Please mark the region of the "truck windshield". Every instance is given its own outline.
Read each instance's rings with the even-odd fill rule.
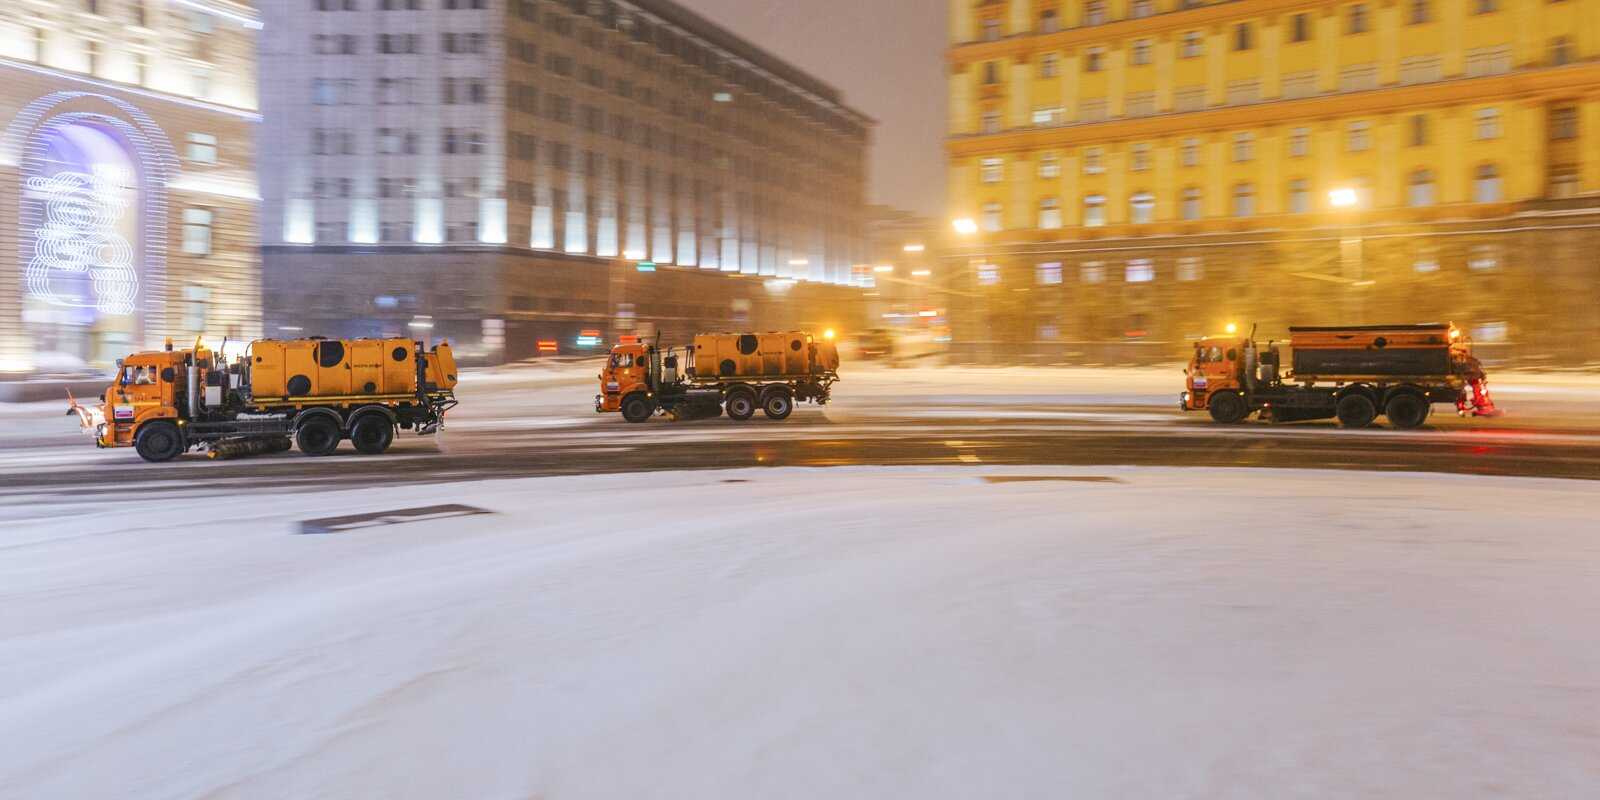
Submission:
[[[631,354],[623,354],[614,354],[611,361],[612,367],[623,368],[628,368],[636,365],[643,366],[643,357],[636,358]]]

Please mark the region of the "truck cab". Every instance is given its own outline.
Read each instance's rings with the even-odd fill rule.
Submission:
[[[648,394],[654,391],[650,378],[650,347],[641,343],[615,345],[606,361],[599,376],[601,392],[596,398],[596,412],[620,412],[623,399],[634,392],[642,391]]]
[[[1209,337],[1196,342],[1192,358],[1185,370],[1186,378],[1186,389],[1182,394],[1180,408],[1186,411],[1208,409],[1210,397],[1217,392],[1228,391],[1242,392],[1244,388],[1242,384],[1242,363],[1249,341],[1235,336],[1222,337]]]
[[[115,380],[105,391],[98,412],[99,419],[93,421],[96,444],[102,447],[126,446],[132,444],[140,425],[151,420],[177,418],[178,380],[185,353],[170,351],[153,351],[133,354],[121,360]]]

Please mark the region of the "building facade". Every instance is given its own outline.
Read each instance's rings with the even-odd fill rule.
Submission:
[[[983,299],[966,318],[968,338],[1016,344],[1058,341],[1079,344],[1130,342],[1153,354],[1178,354],[1184,340],[1234,322],[1277,334],[1291,324],[1453,320],[1471,329],[1480,345],[1531,360],[1600,361],[1600,263],[1592,257],[1600,238],[1600,0],[1246,0],[1216,4],[1172,0],[951,0],[949,183],[952,217],[973,221],[954,258]]]
[[[565,352],[581,334],[680,333],[731,327],[778,327],[859,316],[859,291],[850,287],[851,267],[865,256],[862,213],[869,120],[844,104],[837,91],[667,0],[295,0],[268,7],[263,48],[263,211],[269,328],[316,330],[329,335],[392,334],[409,327],[452,339],[462,357],[492,361],[529,355],[539,340],[557,340]]]
[[[249,5],[219,0],[29,0],[9,3],[0,19],[0,256],[0,372],[74,371],[107,365],[131,350],[159,345],[165,337],[244,340],[260,334],[259,271],[254,163],[256,14]]]

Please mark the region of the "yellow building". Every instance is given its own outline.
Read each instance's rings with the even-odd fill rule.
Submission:
[[[1600,0],[1246,0],[1217,4],[1164,0],[950,0],[950,216],[978,223],[955,250],[979,296],[966,338],[1059,351],[1059,343],[1142,342],[1151,352],[1177,353],[1183,340],[1231,321],[1258,322],[1269,332],[1296,323],[1454,319],[1474,330],[1478,340],[1523,357],[1600,360],[1600,182]]]

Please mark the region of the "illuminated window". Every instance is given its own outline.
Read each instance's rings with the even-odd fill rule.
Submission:
[[[1045,230],[1055,230],[1062,228],[1062,213],[1059,198],[1045,198],[1040,201],[1038,227]]]
[[[1000,203],[992,201],[983,204],[981,212],[981,223],[985,231],[992,232],[1000,232],[1003,228],[1003,210]]]
[[[1125,272],[1125,282],[1130,283],[1140,283],[1153,282],[1155,278],[1155,271],[1153,259],[1142,258],[1129,260],[1126,265]]]
[[[1549,176],[1547,196],[1554,199],[1561,199],[1574,197],[1579,193],[1580,185],[1579,173],[1576,167],[1553,167]]]
[[[1508,323],[1501,321],[1493,321],[1480,324],[1472,328],[1472,339],[1478,343],[1498,343],[1505,342],[1508,338]]]
[[[1130,149],[1130,170],[1136,172],[1144,172],[1150,168],[1151,145],[1147,143],[1134,143]]]
[[[212,210],[201,208],[186,208],[182,214],[182,249],[184,253],[192,255],[209,255],[212,251],[212,236],[213,214]]]
[[[1147,65],[1151,63],[1152,43],[1151,39],[1137,39],[1132,43],[1130,59],[1132,65],[1136,66]]]
[[[1474,175],[1474,202],[1483,203],[1499,202],[1502,198],[1502,184],[1498,169],[1494,164],[1483,164],[1476,169]]]
[[[1053,126],[1061,123],[1064,115],[1062,107],[1042,107],[1034,109],[1032,116],[1032,123],[1036,126]]]
[[[981,159],[981,179],[984,184],[999,184],[1003,179],[1004,163],[1002,158],[994,157]]]
[[[1048,53],[1041,57],[1040,68],[1040,77],[1045,78],[1053,78],[1059,76],[1059,56],[1054,53]]]
[[[1408,179],[1408,205],[1412,207],[1422,207],[1434,205],[1435,200],[1435,186],[1432,172],[1422,168],[1411,173]]]
[[[1199,150],[1200,152],[1200,144],[1198,139],[1193,137],[1182,140],[1180,147],[1180,162],[1183,167],[1194,167],[1199,165],[1200,161]]]
[[[1288,150],[1291,157],[1304,157],[1310,153],[1310,128],[1299,127],[1290,130]]]
[[[203,164],[216,164],[218,160],[218,138],[214,134],[191,132],[187,134],[187,157],[191,162]]]
[[[1153,194],[1141,191],[1133,194],[1130,200],[1130,219],[1133,224],[1148,224],[1152,222],[1154,217],[1155,199]]]
[[[1105,282],[1105,271],[1104,262],[1098,261],[1083,262],[1080,266],[1080,282],[1088,284],[1096,284]]]
[[[1083,150],[1083,172],[1086,174],[1102,174],[1105,170],[1103,152],[1102,148],[1098,147],[1090,147]]]
[[[1194,256],[1185,256],[1177,259],[1176,274],[1177,280],[1184,282],[1190,282],[1202,280],[1204,276],[1204,261],[1202,257]]]
[[[1039,159],[1039,178],[1050,179],[1059,178],[1061,174],[1061,168],[1059,156],[1054,153],[1046,153]]]
[[[999,266],[994,264],[980,264],[977,268],[977,272],[978,284],[983,285],[990,286],[999,284],[1001,278]]]
[[[1091,26],[1104,24],[1107,20],[1106,3],[1102,0],[1090,0],[1085,4],[1084,24]]]
[[[1104,195],[1098,194],[1091,194],[1084,197],[1084,211],[1083,226],[1088,227],[1100,227],[1106,225],[1106,204]]]
[[[1048,262],[1036,264],[1036,282],[1040,285],[1058,285],[1063,283],[1063,271],[1061,262]]]
[[[1469,270],[1479,272],[1495,271],[1500,267],[1500,257],[1498,248],[1494,245],[1474,245],[1469,252],[1467,265]]]
[[[1363,152],[1371,148],[1371,127],[1369,122],[1363,121],[1350,122],[1347,128],[1347,152]]]

